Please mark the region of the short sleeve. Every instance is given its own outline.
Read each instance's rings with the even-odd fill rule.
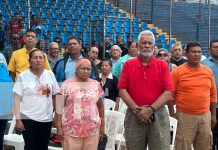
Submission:
[[[7,63],[5,58],[3,54],[1,52],[0,54],[0,63],[3,63],[7,68]]]
[[[98,81],[94,81],[96,82],[99,94],[99,97],[102,97],[104,93],[102,88],[99,82]]]
[[[11,58],[9,62],[8,69],[10,72],[14,72],[15,73],[16,72],[15,67],[15,56],[16,58],[15,53],[13,53]]]
[[[171,76],[169,68],[167,63],[164,62],[162,67],[163,71],[162,73],[164,74],[162,74],[163,78],[162,83],[163,81],[163,87],[162,87],[164,91],[172,91],[173,89],[173,85]]]
[[[13,92],[21,96],[23,96],[23,88],[24,90],[23,82],[21,76],[18,76],[18,77],[15,83],[13,90]]]
[[[128,74],[128,62],[124,63],[124,65],[120,75],[120,78],[118,84],[118,89],[127,89],[129,84],[129,81],[128,77],[129,79]]]
[[[46,59],[45,62],[44,68],[48,70],[52,70],[49,64],[47,57],[48,56],[44,53]]]
[[[66,91],[67,83],[65,80],[61,87],[59,91],[60,94],[62,95],[66,95]]]
[[[52,73],[52,95],[58,94],[60,90],[59,86],[53,73],[54,72],[50,72]]]

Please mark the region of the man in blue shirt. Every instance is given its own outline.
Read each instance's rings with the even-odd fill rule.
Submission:
[[[211,56],[203,61],[202,60],[202,64],[203,64],[209,67],[212,71],[214,75],[216,84],[216,88],[218,89],[218,40],[214,40],[210,42],[210,48],[209,48]],[[215,146],[218,147],[217,144],[218,144],[217,139],[218,141],[218,132],[217,134],[218,128],[218,124],[216,123],[215,127],[213,129],[213,150],[215,150]],[[216,111],[216,118],[218,121],[218,104],[217,102]]]
[[[79,59],[83,58],[81,51],[81,45],[80,47],[78,39],[74,38],[70,38],[67,43],[67,48],[68,54],[62,59],[58,61],[57,62],[54,67],[53,70],[54,73],[58,82],[62,82],[67,79],[74,77],[75,77],[75,67],[76,63]]]
[[[69,38],[68,42],[67,43],[67,52],[68,52],[64,58],[56,62],[55,67],[54,65],[53,71],[55,75],[56,79],[58,82],[62,82],[66,80],[67,79],[72,78],[76,76],[75,71],[76,73],[75,67],[78,60],[84,57],[81,51],[81,47],[79,43],[79,40],[75,38]],[[92,67],[90,78],[95,79],[97,78],[97,74],[94,73],[97,72],[93,70],[96,69]]]

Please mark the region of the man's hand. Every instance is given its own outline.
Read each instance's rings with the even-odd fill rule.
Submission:
[[[146,106],[142,106],[144,107],[139,107],[140,111],[137,115],[137,120],[138,118],[139,123],[144,123],[148,124],[149,123],[150,125],[151,121],[150,118],[153,113],[153,111],[150,107]]]
[[[217,115],[212,115],[211,118],[211,128],[215,127],[216,123],[217,123],[216,116]]]

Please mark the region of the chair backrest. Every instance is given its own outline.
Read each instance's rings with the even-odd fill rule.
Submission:
[[[14,130],[16,122],[16,120],[14,116],[13,119],[9,122],[11,122],[10,125],[9,129],[8,134],[12,134]]]
[[[126,104],[124,103],[122,103],[122,105],[119,110],[119,112],[124,113],[122,114],[126,114],[127,108],[128,108]]]
[[[115,106],[115,102],[112,100],[105,98],[104,101],[105,110],[114,110]]]
[[[125,115],[123,113],[116,111],[112,111],[106,110],[105,115],[105,133],[107,134],[108,138],[108,142],[106,146],[106,149],[109,150],[115,150],[115,142],[118,131],[120,126],[124,121],[124,119]]]
[[[171,145],[174,146],[175,140],[177,129],[177,121],[178,123],[177,119],[173,118],[174,117],[169,117],[170,121],[170,127],[171,131],[173,131],[172,141]]]

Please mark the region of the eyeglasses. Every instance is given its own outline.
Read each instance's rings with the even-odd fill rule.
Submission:
[[[59,41],[54,41],[57,43],[62,43]]]
[[[20,38],[13,38],[13,40],[18,40]]]
[[[89,51],[92,53],[97,55],[99,53],[96,51]]]
[[[118,49],[113,49],[110,51],[121,51]]]
[[[161,56],[167,57],[169,55],[166,53],[158,53],[158,57],[163,57]]]
[[[59,50],[59,48],[51,48],[51,50]]]

